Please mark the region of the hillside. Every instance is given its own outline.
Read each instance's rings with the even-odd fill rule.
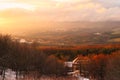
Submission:
[[[37,30],[33,30],[30,32],[25,32],[25,35],[23,36],[18,36],[20,37],[16,36],[21,39],[21,38],[26,40],[27,42],[31,42],[36,41],[42,45],[71,45],[88,44],[99,44],[116,43],[120,43],[120,22],[55,22],[57,23],[46,24],[46,27],[48,24],[49,28],[47,29],[42,31],[42,27],[41,29],[39,26]],[[41,26],[43,27],[42,24]]]

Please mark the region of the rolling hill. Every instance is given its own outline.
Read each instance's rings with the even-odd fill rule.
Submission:
[[[89,44],[102,44],[115,43],[113,44],[118,43],[116,44],[120,43],[120,22],[55,22],[57,23],[48,24],[49,28],[44,30],[44,29],[41,31],[42,28],[38,28],[37,30],[34,30],[30,32],[26,32],[24,36],[20,36],[18,37],[26,40],[30,42],[32,41],[32,42],[36,41],[42,45],[72,45]],[[47,24],[46,25],[47,27]]]

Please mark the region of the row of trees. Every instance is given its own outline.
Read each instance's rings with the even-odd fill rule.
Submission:
[[[64,71],[64,62],[56,57],[57,56],[52,55],[48,55],[43,52],[39,50],[35,47],[33,45],[23,44],[16,41],[13,41],[9,35],[4,35],[6,36],[0,35],[0,71],[3,77],[3,80],[5,79],[5,72],[7,69],[11,69],[15,71],[16,73],[16,78],[18,78],[20,74],[24,75],[29,74],[32,72],[36,75],[39,75],[36,77],[40,77],[42,75],[63,75]]]
[[[54,47],[49,46],[45,47],[41,46],[43,47],[39,47],[39,51],[40,50],[47,54],[48,55],[54,54],[54,55],[60,59],[65,60],[69,61],[68,60],[72,61],[74,59],[79,55],[85,55],[83,56],[91,55],[95,54],[94,55],[103,53],[104,54],[108,54],[108,55],[119,50],[120,50],[120,44],[106,44],[104,45],[86,45],[82,46],[84,45],[80,46],[61,46],[63,47],[59,46],[60,47],[56,46],[52,46]]]
[[[93,54],[93,55],[84,56],[80,55],[79,57],[81,58],[79,59],[86,60],[84,59],[88,60],[86,64],[86,61],[83,62],[81,66],[81,73],[85,75],[84,76],[86,75],[92,79],[95,80],[119,80],[120,78],[119,74],[120,76],[120,51],[118,51],[111,54],[107,55],[106,54],[102,54],[102,53],[97,55]]]

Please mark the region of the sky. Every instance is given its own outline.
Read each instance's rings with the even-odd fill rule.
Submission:
[[[41,22],[57,21],[119,21],[120,19],[120,0],[0,0],[0,29],[10,29],[12,28],[7,26],[21,26],[25,25],[31,27],[29,26],[33,26],[29,24],[31,23],[36,24]],[[24,25],[21,25],[22,24]]]

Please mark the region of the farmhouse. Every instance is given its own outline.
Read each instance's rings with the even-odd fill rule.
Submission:
[[[89,59],[85,57],[84,58],[81,56],[77,56],[79,57],[76,57],[73,61],[65,62],[65,66],[67,70],[67,73],[68,75],[77,77],[78,76],[82,76],[87,77],[89,72],[88,73],[87,66],[88,68]]]

